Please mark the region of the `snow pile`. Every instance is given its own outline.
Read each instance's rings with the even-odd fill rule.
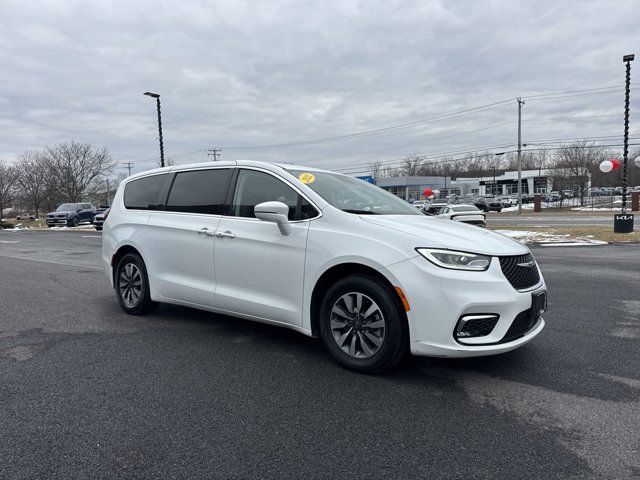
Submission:
[[[84,225],[79,225],[75,227],[59,226],[50,227],[49,230],[58,230],[56,231],[63,230],[94,230],[95,228],[93,224],[88,224],[86,225],[82,224]]]
[[[494,230],[494,232],[501,234],[523,243],[530,243],[544,241],[565,241],[569,239],[569,235],[567,234],[561,235],[545,232],[521,230]]]
[[[575,238],[571,238],[569,234],[556,234],[547,232],[520,230],[494,230],[494,232],[501,234],[520,242],[524,244],[537,243],[548,246],[572,246],[595,245],[604,245],[608,242],[598,240],[594,240],[592,235]]]
[[[502,212],[513,212],[518,211],[518,207],[516,204],[515,206],[505,207],[502,208]],[[523,210],[533,210],[534,208],[534,204],[530,203],[526,204],[523,204],[522,207]]]
[[[608,208],[610,207],[575,207],[577,208],[572,208],[572,211],[593,212],[601,211],[605,212],[609,212],[620,211],[620,207]]]

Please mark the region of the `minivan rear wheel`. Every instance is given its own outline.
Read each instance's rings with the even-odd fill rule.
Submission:
[[[408,339],[408,332],[405,315],[396,292],[383,282],[375,277],[360,275],[353,275],[340,280],[328,289],[320,307],[320,328],[323,341],[333,358],[343,367],[363,373],[379,373],[392,367],[400,361],[406,350]]]
[[[114,284],[118,301],[121,307],[126,313],[134,315],[143,315],[148,313],[156,307],[157,303],[152,301],[150,295],[147,271],[144,262],[140,256],[134,253],[127,253],[118,262],[114,278]]]

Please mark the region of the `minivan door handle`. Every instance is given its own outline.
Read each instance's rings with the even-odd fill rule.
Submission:
[[[215,234],[216,237],[223,238],[235,238],[236,236],[236,235],[229,231],[222,232],[220,231],[216,231]]]
[[[200,235],[210,236],[214,236],[215,234],[215,232],[211,232],[208,228],[205,227],[195,231]]]

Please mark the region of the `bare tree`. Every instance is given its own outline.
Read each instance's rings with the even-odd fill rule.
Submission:
[[[383,171],[383,162],[379,160],[375,161],[373,161],[368,164],[368,167],[372,177],[376,180],[380,177]]]
[[[606,149],[595,144],[583,141],[576,141],[571,144],[560,148],[557,154],[555,161],[556,176],[559,184],[569,184],[573,188],[578,188],[581,199],[581,205],[584,205],[584,197],[590,177],[590,173],[600,162],[608,157],[609,153]],[[561,181],[563,176],[566,181]],[[556,184],[554,178],[554,189]]]
[[[19,154],[15,166],[18,187],[22,196],[37,217],[39,213],[41,204],[46,194],[48,185],[47,184],[49,177],[49,167],[46,158],[39,152],[29,150]]]
[[[416,155],[412,155],[403,160],[402,166],[400,167],[401,175],[406,176],[413,176],[417,175],[423,161],[423,157]]]
[[[65,201],[73,202],[80,201],[94,183],[109,172],[115,166],[116,162],[106,148],[98,149],[89,143],[71,141],[58,144],[52,147],[48,147],[43,153],[49,165],[49,174],[57,190]]]
[[[16,174],[15,169],[12,165],[8,165],[2,160],[0,160],[0,219],[3,219],[3,210],[10,202],[15,189],[16,179]]]

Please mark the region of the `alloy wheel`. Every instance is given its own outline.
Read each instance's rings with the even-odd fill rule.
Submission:
[[[359,292],[350,292],[341,296],[334,304],[331,310],[330,327],[333,338],[339,347],[351,357],[360,359],[369,358],[375,355],[381,347],[384,341],[386,326],[385,318],[379,306],[368,296]]]
[[[119,278],[118,285],[121,297],[127,307],[132,308],[136,306],[142,294],[142,276],[138,267],[132,263],[127,263],[122,269]]]

